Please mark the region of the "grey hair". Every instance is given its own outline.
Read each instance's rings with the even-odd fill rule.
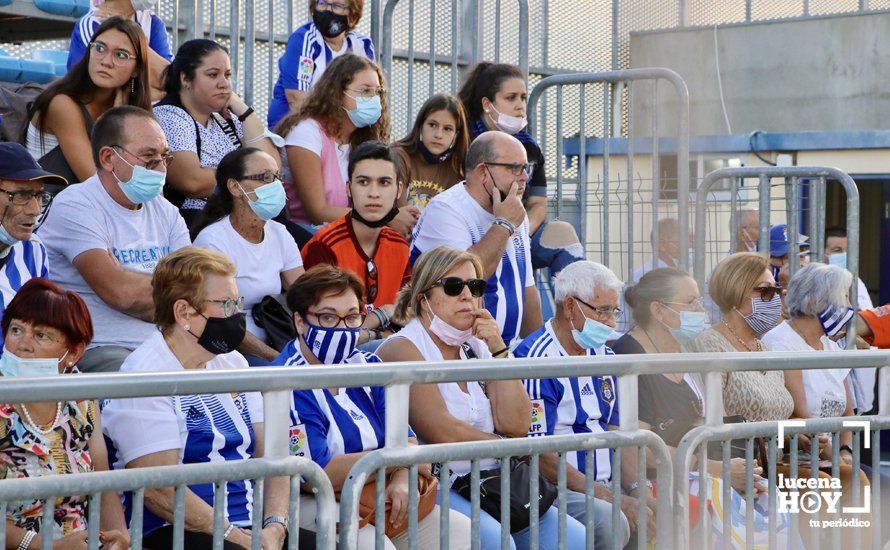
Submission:
[[[650,239],[653,249],[658,249],[659,242],[664,240],[668,234],[673,234],[675,237],[679,235],[679,223],[677,218],[669,218],[671,217],[659,219],[656,223],[657,229],[657,241],[656,238],[656,227],[653,227],[650,233]]]
[[[852,274],[847,270],[839,266],[813,262],[798,270],[790,279],[785,300],[786,305],[790,318],[816,316],[830,306],[844,306],[849,305],[847,294],[853,280]]]
[[[493,139],[477,139],[472,141],[468,149],[465,159],[465,170],[468,175],[475,167],[484,162],[494,162],[494,152],[496,147]]]
[[[575,296],[584,301],[592,301],[597,287],[620,292],[624,285],[622,281],[607,267],[599,263],[584,260],[572,263],[561,271],[554,281],[554,293],[555,301],[560,304],[564,302],[566,298]]]

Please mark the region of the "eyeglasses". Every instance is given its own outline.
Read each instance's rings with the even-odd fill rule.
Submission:
[[[454,297],[462,293],[464,286],[468,287],[472,296],[478,298],[483,296],[487,283],[484,279],[473,278],[465,280],[457,277],[445,277],[433,283],[432,287],[441,286],[446,295]]]
[[[347,89],[347,90],[352,92],[356,95],[354,96],[347,94],[350,97],[354,99],[360,98],[365,99],[371,99],[376,96],[383,97],[386,93],[386,89],[382,87],[378,87],[374,89],[367,89],[359,91]]]
[[[353,313],[342,316],[332,313],[319,313],[307,310],[307,314],[315,316],[320,327],[325,328],[335,328],[341,323],[347,328],[355,329],[361,327],[364,323],[367,314],[363,312],[359,313]]]
[[[529,163],[525,164],[513,163],[487,162],[482,163],[491,166],[499,166],[507,168],[510,173],[514,176],[519,176],[525,173],[528,177],[532,173],[535,167],[535,163]]]
[[[345,13],[348,11],[349,5],[345,3],[337,2],[331,2],[324,0],[317,0],[316,4],[316,8],[323,10],[329,8],[333,11],[340,13]]]
[[[36,199],[41,208],[45,208],[51,203],[53,196],[52,194],[46,191],[31,191],[27,190],[15,191],[10,191],[0,188],[0,192],[5,193],[12,204],[18,206],[24,206],[29,204],[32,200]]]
[[[238,297],[237,299],[207,300],[205,301],[207,302],[220,304],[224,317],[230,317],[242,311],[243,311],[244,301],[244,297]]]
[[[120,149],[141,162],[143,167],[149,170],[154,170],[163,163],[165,167],[169,166],[173,159],[173,155],[168,153],[159,157],[153,157],[146,159],[129,151],[120,145],[113,145],[111,146]]]
[[[702,309],[704,308],[704,300],[702,297],[698,297],[689,302],[661,302],[662,304],[667,305],[672,305],[689,306],[696,307]]]
[[[249,180],[258,181],[268,184],[282,179],[282,176],[280,172],[266,172],[262,174],[245,175],[239,179],[245,180]]]
[[[378,272],[377,267],[373,260],[368,260],[366,264],[366,271],[369,282],[367,294],[367,301],[372,304],[376,298],[378,290],[377,282],[378,276]]]
[[[90,44],[90,47],[93,51],[97,59],[104,59],[110,51],[111,52],[115,61],[125,62],[131,60],[137,60],[136,56],[123,49],[116,49],[112,51],[107,45],[102,42],[97,41]]]
[[[771,301],[777,293],[781,293],[782,289],[779,285],[775,286],[759,286],[752,289],[752,292],[760,293],[761,300],[765,302]]]
[[[597,317],[610,317],[616,320],[621,315],[622,309],[618,307],[608,306],[604,306],[596,307],[587,303],[579,298],[573,297],[576,301],[582,304],[594,312]]]

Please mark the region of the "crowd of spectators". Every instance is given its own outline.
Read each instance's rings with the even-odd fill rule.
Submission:
[[[233,91],[231,61],[225,47],[208,39],[189,40],[172,56],[162,20],[151,13],[151,0],[106,0],[79,21],[72,36],[68,72],[35,99],[22,143],[0,143],[0,281],[4,377],[70,375],[77,372],[166,372],[393,362],[700,352],[825,351],[842,349],[843,328],[856,313],[847,290],[855,283],[846,266],[846,235],[841,228],[826,232],[826,263],[808,262],[806,236],[791,249],[784,224],[770,228],[770,250],[758,253],[758,213],[741,210],[735,230],[737,247],[710,272],[704,294],[680,265],[692,265],[693,233],[682,251],[678,220],[658,219],[651,236],[654,258],[623,282],[606,266],[586,260],[573,225],[548,217],[544,153],[527,128],[526,74],[511,64],[480,63],[469,71],[457,96],[437,94],[425,100],[408,135],[390,145],[386,83],[370,39],[353,31],[362,16],[362,0],[310,1],[310,21],[293,32],[279,63],[279,76],[266,122]],[[23,477],[263,457],[263,408],[259,394],[237,393],[0,406],[0,477]],[[408,437],[411,445],[589,433],[617,429],[620,397],[615,376],[412,385]],[[317,462],[339,491],[355,461],[385,444],[385,394],[381,387],[294,390],[290,416],[291,452]],[[567,453],[565,543],[570,549],[584,545],[586,521],[593,521],[597,549],[633,543],[642,523],[654,534],[655,504],[636,480],[638,453],[625,452],[619,463],[608,449]],[[723,374],[726,422],[852,416],[874,403],[874,372],[838,370],[737,372]],[[286,479],[265,479],[262,503],[253,503],[251,481],[225,483],[225,548],[249,547],[254,510],[262,510],[262,548],[280,548],[297,528],[301,547],[314,547],[314,498],[290,494]],[[685,433],[705,420],[701,377],[683,373],[640,376],[640,423],[675,449]],[[451,463],[450,509],[441,509],[433,465],[420,465],[418,543],[424,548],[439,540],[440,516],[448,513],[452,548],[470,547],[469,462]],[[88,528],[85,498],[58,498],[53,533],[42,532],[40,503],[26,502],[6,510],[8,548],[35,548],[49,535],[64,549],[83,543]],[[184,496],[186,548],[208,547],[212,543],[214,486],[190,485]],[[386,548],[407,548],[408,469],[386,470]],[[166,488],[145,490],[144,545],[169,549],[173,539],[174,491]],[[106,494],[100,513],[103,548],[127,548],[131,495]],[[872,306],[859,280],[860,337],[882,347],[890,345],[890,314]],[[865,485],[880,471],[853,468],[850,433],[840,437],[843,484],[858,475]],[[539,539],[545,547],[556,547],[560,528],[555,506],[541,508]],[[501,521],[482,507],[479,524],[483,548],[500,547]],[[554,316],[545,320],[534,273],[543,268],[553,277]],[[540,456],[540,484],[557,484],[560,470],[555,453]],[[765,459],[785,469],[788,458],[759,456],[753,468],[753,491],[763,494]],[[832,456],[831,440],[799,438],[814,462]],[[734,455],[729,464],[732,492],[745,492],[745,458]],[[530,547],[529,523],[511,522],[510,548]],[[303,500],[300,526],[287,525],[288,500]],[[374,545],[373,524],[359,530],[360,548]],[[804,267],[790,277],[787,257],[797,252]],[[709,457],[707,471],[721,475],[720,455]],[[482,459],[481,469],[500,472],[499,459]],[[610,483],[614,471],[623,472],[618,494]],[[586,475],[595,479],[591,504]],[[653,463],[640,466],[654,479]],[[613,524],[612,502],[621,508]]]

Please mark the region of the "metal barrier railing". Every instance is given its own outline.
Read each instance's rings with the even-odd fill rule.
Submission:
[[[853,179],[843,171],[830,167],[805,167],[751,166],[719,169],[706,175],[696,190],[695,235],[694,276],[700,288],[705,289],[706,272],[706,211],[708,196],[712,187],[721,180],[730,179],[730,205],[731,251],[736,249],[736,234],[735,229],[738,225],[738,208],[737,203],[740,181],[746,178],[758,178],[759,204],[759,226],[758,249],[765,252],[770,249],[770,222],[771,178],[784,178],[786,187],[786,208],[788,215],[788,243],[798,243],[800,235],[800,190],[803,179],[814,179],[815,183],[810,197],[814,205],[808,217],[811,249],[817,261],[824,261],[825,203],[825,189],[829,179],[838,181],[846,192],[847,269],[854,275],[850,291],[850,301],[853,307],[858,309],[859,241],[859,196],[858,189]],[[794,274],[800,266],[800,259],[793,244],[793,253],[789,253],[790,275]],[[848,333],[855,333],[855,315],[848,326]],[[848,348],[855,346],[855,339],[849,337],[846,343]]]
[[[263,478],[289,476],[291,494],[299,494],[301,477],[312,485],[317,505],[317,548],[332,550],[335,546],[335,528],[337,520],[337,507],[331,483],[324,471],[311,460],[294,457],[283,457],[144,468],[86,473],[74,475],[57,475],[0,480],[0,517],[6,518],[8,503],[28,499],[46,499],[41,519],[41,533],[52,533],[54,524],[54,499],[60,496],[77,495],[89,495],[88,548],[92,550],[100,549],[99,526],[101,493],[133,491],[133,499],[130,526],[131,547],[136,550],[142,548],[142,524],[145,488],[175,487],[173,549],[183,550],[185,522],[185,490],[189,484],[215,483],[213,538],[213,550],[223,549],[223,532],[225,528],[225,482],[246,479],[253,480],[253,501],[255,507],[251,532],[252,550],[261,550]],[[289,509],[290,525],[299,526],[299,498],[291,498]],[[296,550],[298,543],[297,529],[292,529],[288,544],[289,550]],[[54,542],[52,536],[43,536],[41,550],[51,550]],[[0,540],[6,548],[6,520],[0,523]]]
[[[426,445],[418,447],[386,448],[371,452],[355,463],[344,485],[341,495],[340,518],[340,545],[344,548],[356,548],[358,533],[358,511],[360,495],[370,476],[376,472],[376,510],[384,510],[384,485],[378,481],[385,478],[385,468],[393,466],[409,466],[409,495],[417,495],[417,464],[442,463],[439,487],[443,511],[448,509],[448,495],[451,485],[448,462],[471,459],[472,548],[480,548],[479,509],[479,458],[494,458],[501,459],[501,539],[501,548],[509,548],[509,504],[510,482],[509,457],[531,456],[531,494],[537,494],[538,458],[541,453],[559,453],[557,510],[559,518],[558,543],[560,548],[566,548],[566,462],[565,451],[587,451],[586,480],[587,513],[586,518],[586,548],[593,549],[595,542],[594,534],[593,489],[595,483],[592,451],[605,448],[615,449],[614,463],[620,462],[622,447],[638,447],[639,483],[645,488],[646,448],[655,456],[657,476],[657,518],[656,535],[662,540],[671,540],[671,497],[672,477],[670,456],[663,441],[652,432],[638,430],[633,432],[611,432],[594,435],[590,434]],[[621,490],[621,468],[614,468],[611,484],[614,497],[612,505],[612,533],[619,533],[619,506]],[[534,498],[530,503],[530,548],[538,548],[538,502]],[[440,548],[448,549],[449,520],[447,512],[440,516]],[[417,514],[409,512],[409,547],[414,548],[417,537]],[[647,539],[647,526],[644,518],[639,524],[638,541],[643,549]],[[377,548],[381,547],[383,534],[382,521],[376,521]],[[639,517],[646,518],[646,495],[641,493]]]
[[[0,385],[0,403],[14,403],[222,393],[235,391],[263,393],[264,409],[265,456],[271,458],[287,456],[290,413],[290,392],[295,389],[386,386],[386,452],[378,458],[417,464],[432,458],[437,447],[407,448],[408,391],[411,384],[540,378],[617,375],[620,400],[620,431],[625,433],[615,441],[612,433],[593,436],[583,443],[582,448],[602,448],[618,442],[620,446],[651,444],[648,434],[639,435],[637,377],[641,374],[696,373],[705,375],[706,420],[710,426],[722,424],[723,405],[720,373],[748,370],[783,370],[881,367],[890,363],[890,351],[841,351],[806,354],[794,353],[723,353],[558,357],[526,359],[425,362],[421,361],[377,365],[371,370],[365,365],[307,366],[296,368],[271,367],[209,372],[190,372],[143,374],[84,374],[35,379],[11,378]],[[549,444],[520,440],[494,442],[503,446],[494,456],[545,450]],[[481,449],[471,445],[442,455],[453,460],[458,456],[479,457]],[[883,394],[879,414],[880,419],[890,418],[890,400]],[[0,501],[6,494],[1,491],[9,482],[24,485],[30,480],[0,480]],[[48,477],[38,481],[50,488],[56,479]],[[131,476],[135,470],[101,475]],[[177,483],[167,478],[166,487]],[[372,463],[371,471],[379,467]]]
[[[556,155],[558,159],[556,177],[556,216],[563,216],[565,178],[564,170],[563,101],[564,87],[580,85],[578,138],[579,144],[577,177],[578,185],[579,239],[586,248],[588,228],[588,135],[585,86],[591,84],[605,84],[603,93],[602,170],[602,195],[606,198],[601,217],[602,263],[608,267],[611,242],[608,200],[610,192],[610,143],[614,128],[621,125],[621,92],[615,89],[622,86],[625,95],[627,123],[626,158],[628,179],[634,175],[633,84],[639,81],[653,81],[651,100],[652,178],[651,202],[653,218],[653,242],[658,240],[658,205],[660,197],[659,143],[658,134],[658,81],[667,81],[675,90],[677,98],[677,181],[676,186],[679,229],[679,250],[687,250],[689,242],[689,95],[685,80],[677,73],[667,68],[641,68],[606,72],[558,75],[545,78],[536,85],[529,96],[528,109],[530,120],[530,134],[543,129],[539,104],[548,88],[556,87]],[[630,283],[634,268],[634,193],[628,191],[625,202],[627,214],[627,276],[625,280]],[[679,260],[681,269],[687,269],[687,258],[681,254]],[[653,250],[653,262],[657,261],[657,251]]]
[[[436,69],[438,64],[450,69],[450,93],[456,92],[458,85],[458,75],[461,68],[470,66],[483,60],[483,38],[491,34],[487,31],[483,32],[483,7],[485,0],[454,0],[445,4],[451,7],[450,53],[440,64],[436,48],[437,0],[429,0],[429,23],[428,52],[422,53],[417,50],[415,38],[415,0],[407,0],[408,8],[407,44],[403,55],[407,61],[406,78],[407,101],[402,106],[408,110],[405,114],[406,132],[410,132],[414,122],[415,108],[415,66],[417,61],[426,62],[428,71],[428,84],[427,97],[444,90],[436,90]],[[393,20],[396,7],[401,0],[388,0],[384,6],[382,26],[379,36],[381,40],[380,55],[381,67],[391,87],[394,80],[393,71],[394,43]],[[527,0],[516,0],[519,12],[518,45],[518,59],[513,60],[527,77],[529,68],[528,56],[529,21]],[[494,30],[494,62],[500,62],[501,46],[502,9],[501,0],[495,2]]]
[[[860,430],[869,430],[872,465],[880,465],[880,430],[890,428],[890,416],[883,416],[844,418],[822,418],[784,423],[766,422],[700,426],[687,433],[674,454],[675,499],[674,503],[675,517],[679,522],[674,548],[688,548],[690,540],[689,497],[689,474],[694,454],[698,451],[699,507],[700,529],[703,547],[708,547],[709,529],[705,495],[710,494],[711,477],[706,470],[708,442],[722,442],[723,463],[722,476],[724,505],[730,501],[730,471],[728,467],[731,440],[745,439],[746,453],[745,489],[744,496],[747,513],[745,519],[745,541],[750,544],[754,536],[753,444],[755,438],[769,437],[766,454],[770,457],[765,477],[768,489],[768,548],[795,547],[799,532],[797,517],[791,517],[788,535],[791,539],[788,544],[777,545],[777,469],[776,458],[779,439],[786,435],[806,434],[815,442],[819,434],[828,433],[832,435],[832,478],[840,479],[839,435],[841,431],[853,431],[853,452],[851,502],[858,507],[860,502],[867,505],[875,521],[871,521],[872,549],[879,550],[883,544],[880,516],[881,506],[881,483],[880,466],[875,466],[870,488],[870,500],[865,500],[860,483],[860,457],[859,440]],[[798,439],[791,436],[789,443],[790,454],[789,479],[798,478]],[[723,507],[722,548],[730,548],[731,529],[729,512]],[[852,529],[852,548],[861,548],[861,530]],[[840,528],[830,531],[833,548],[840,548]],[[812,537],[809,547],[819,549],[820,537]],[[818,479],[819,467],[810,467],[811,479]],[[811,525],[812,532],[817,528]]]

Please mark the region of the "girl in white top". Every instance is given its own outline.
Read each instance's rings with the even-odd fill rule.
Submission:
[[[479,304],[486,285],[480,260],[474,254],[445,246],[434,248],[420,256],[415,264],[411,282],[398,294],[394,318],[408,321],[404,329],[387,339],[377,352],[382,361],[429,361],[471,359],[508,358],[510,353],[491,314]],[[529,429],[531,404],[521,380],[487,382],[484,386],[478,382],[412,385],[408,420],[419,439],[426,444],[499,439],[503,437],[524,437]],[[497,519],[479,510],[482,549],[499,547],[501,526]],[[540,518],[540,539],[546,545],[557,544],[557,515],[554,507]],[[471,513],[470,503],[453,490],[449,496],[451,508],[467,516]],[[510,541],[511,547],[528,548],[528,529],[513,533]],[[456,475],[469,473],[468,462],[454,462],[449,464]],[[494,459],[480,460],[480,470],[496,468],[500,462]]]
[[[276,295],[287,291],[304,270],[299,249],[285,227],[272,219],[281,212],[285,204],[285,195],[275,159],[263,151],[253,148],[242,148],[231,152],[223,158],[216,170],[217,191],[196,219],[192,229],[192,236],[195,246],[217,250],[231,259],[237,267],[236,279],[240,293],[244,298],[244,309],[248,312],[267,295]],[[268,344],[265,331],[254,323],[252,315],[247,314],[247,334],[239,349],[252,365],[267,364],[280,353]]]

